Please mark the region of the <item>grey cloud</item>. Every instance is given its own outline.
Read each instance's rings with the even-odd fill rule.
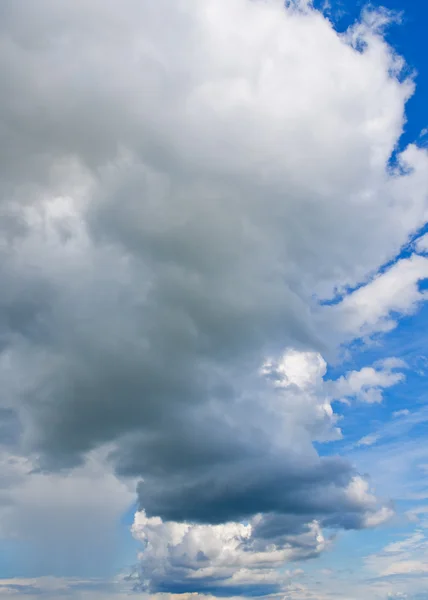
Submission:
[[[304,14],[284,9],[281,2],[216,1],[101,2],[5,1],[1,4],[0,125],[3,136],[0,185],[2,211],[0,284],[2,375],[8,390],[1,396],[4,410],[15,410],[22,428],[21,453],[37,455],[42,472],[76,468],[90,451],[106,444],[118,476],[142,478],[138,498],[150,516],[215,523],[266,512],[292,518],[289,533],[318,517],[332,526],[363,527],[365,514],[376,509],[368,502],[355,503],[346,493],[355,471],[340,459],[319,459],[312,445],[315,431],[330,434],[335,424],[333,413],[319,411],[326,399],[276,391],[257,373],[265,359],[289,347],[334,353],[345,338],[335,311],[324,311],[316,300],[362,281],[395,253],[424,220],[426,212],[427,155],[414,147],[404,156],[412,168],[403,176],[388,176],[387,163],[402,129],[405,103],[412,91],[412,83],[392,77],[396,59],[380,38],[374,37],[362,53],[356,51],[313,9]]]
[[[281,513],[296,516],[305,516],[306,520],[321,519],[328,515],[333,523],[335,518],[341,520],[341,514],[353,505],[343,491],[350,482],[353,473],[348,463],[337,459],[323,459],[310,464],[305,464],[298,460],[293,464],[288,457],[268,455],[262,459],[256,458],[244,461],[234,461],[232,457],[230,463],[205,472],[200,472],[194,477],[187,475],[186,479],[175,476],[172,469],[168,475],[161,478],[152,477],[148,473],[138,487],[141,505],[149,516],[159,514],[164,520],[175,521],[196,521],[206,523],[218,523],[230,520],[239,521],[257,513]],[[365,511],[367,507],[355,505],[354,509],[357,514]]]
[[[4,446],[9,447],[17,444],[21,431],[21,429],[18,417],[15,411],[11,409],[4,408],[0,408],[0,446]]]

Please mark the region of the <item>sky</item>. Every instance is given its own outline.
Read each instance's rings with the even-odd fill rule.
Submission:
[[[428,66],[425,46],[428,5],[421,0],[385,0],[383,4],[344,0],[121,0],[2,0],[0,7],[0,307],[0,600],[200,600],[255,598],[279,600],[428,600],[428,338]]]

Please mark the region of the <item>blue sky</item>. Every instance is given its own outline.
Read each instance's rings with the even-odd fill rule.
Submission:
[[[47,598],[79,600],[260,598],[290,600],[428,600],[428,411],[426,385],[428,374],[428,150],[428,66],[425,56],[428,5],[423,1],[385,0],[381,5],[343,0],[297,1],[203,0],[106,3],[93,0],[84,3],[13,0],[0,7],[1,81],[0,250],[0,377],[0,600]]]

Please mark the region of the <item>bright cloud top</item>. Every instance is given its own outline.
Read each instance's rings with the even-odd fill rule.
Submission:
[[[412,144],[390,162],[403,128],[405,103],[413,92],[413,82],[403,76],[403,63],[381,37],[389,16],[384,12],[368,12],[347,34],[339,35],[328,20],[306,2],[223,0],[65,2],[5,0],[0,7],[0,80],[5,83],[0,102],[0,122],[9,151],[0,166],[1,213],[1,408],[11,427],[4,451],[30,461],[50,477],[81,477],[89,456],[102,454],[105,469],[122,479],[138,479],[139,507],[132,532],[146,546],[141,555],[141,585],[151,592],[199,592],[235,595],[265,595],[282,589],[288,576],[276,568],[321,553],[329,543],[322,531],[374,527],[392,517],[389,502],[377,499],[364,478],[344,458],[319,456],[313,442],[336,440],[342,435],[333,402],[380,404],[385,390],[403,381],[405,364],[392,358],[328,380],[326,361],[341,357],[346,344],[394,329],[400,316],[414,312],[426,296],[418,282],[428,277],[428,260],[423,237],[410,257],[394,260],[427,220],[428,153]]]

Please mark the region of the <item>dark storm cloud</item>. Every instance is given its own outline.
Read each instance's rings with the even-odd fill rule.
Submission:
[[[195,521],[205,523],[220,523],[230,520],[239,521],[259,512],[286,514],[309,519],[329,517],[333,526],[336,513],[340,522],[342,512],[352,505],[352,500],[343,495],[343,489],[349,484],[354,473],[347,462],[337,459],[322,459],[308,465],[299,461],[291,463],[282,456],[274,457],[269,454],[262,459],[254,457],[243,461],[236,460],[232,454],[227,464],[221,464],[217,468],[206,471],[201,470],[193,477],[187,473],[185,478],[175,475],[173,468],[160,478],[152,477],[148,474],[138,488],[141,505],[149,516],[158,514],[166,521]],[[365,510],[364,506],[353,505],[354,511],[358,513]]]

